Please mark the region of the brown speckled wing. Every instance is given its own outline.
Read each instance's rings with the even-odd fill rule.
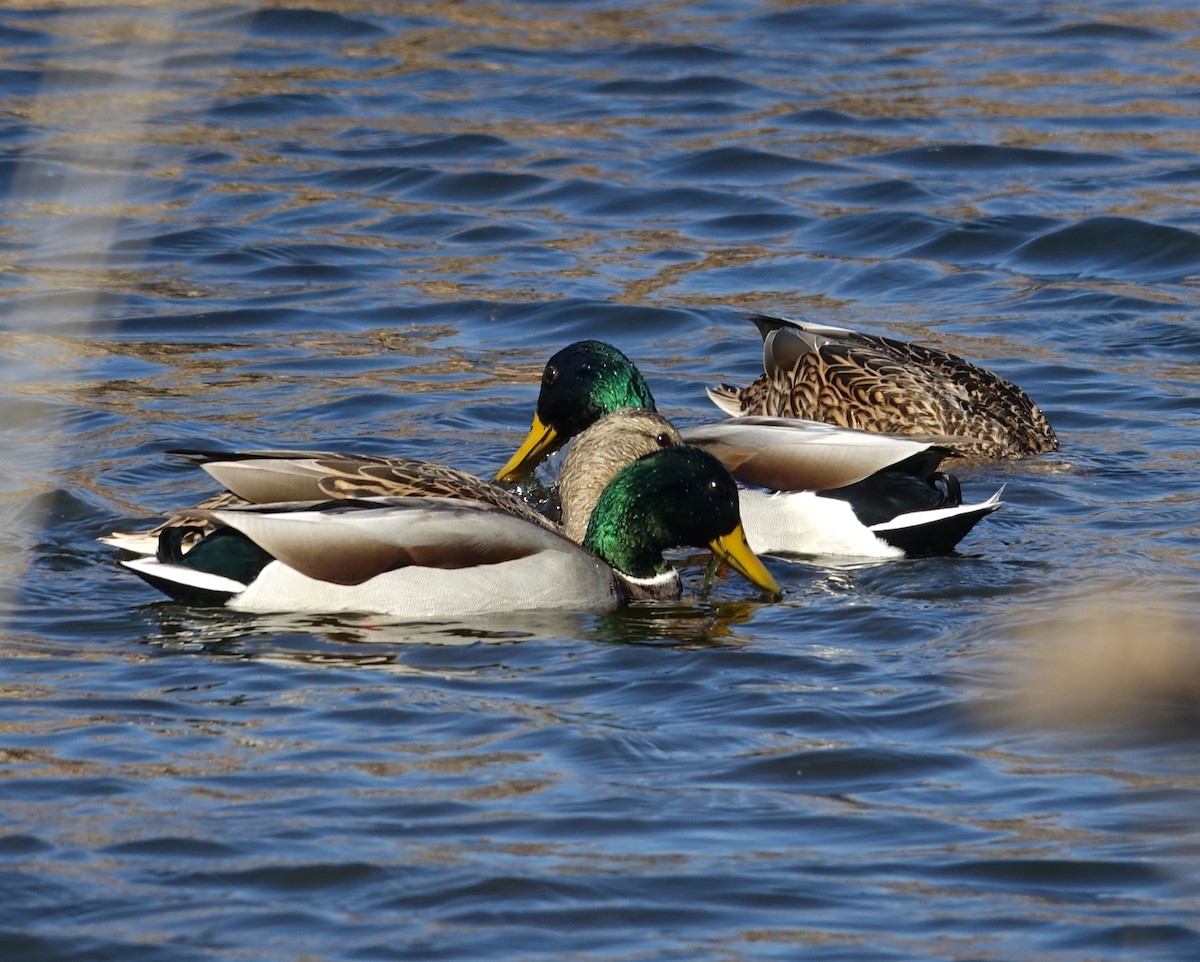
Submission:
[[[1037,405],[1016,385],[953,354],[877,336],[819,328],[811,332],[792,326],[771,327],[769,318],[755,318],[764,333],[764,374],[743,390],[723,386],[711,393],[727,412],[735,405],[745,414],[804,418],[877,433],[953,437],[955,450],[965,459],[978,460],[1025,456],[1058,449],[1058,439]]]
[[[416,496],[443,499],[478,501],[554,531],[554,524],[517,496],[505,489],[471,474],[437,462],[397,458],[346,457],[317,459],[315,463],[324,473],[318,483],[324,495],[335,498]]]

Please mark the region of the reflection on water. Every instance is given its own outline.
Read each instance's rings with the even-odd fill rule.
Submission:
[[[293,9],[10,5],[0,15],[0,445],[9,459],[0,484],[0,773],[6,790],[0,897],[18,911],[0,930],[5,959],[292,958],[298,943],[318,958],[703,958],[895,959],[1200,957],[1194,828],[1198,501],[1194,484],[1200,239],[1193,6],[909,4],[362,4],[329,1]],[[212,494],[208,476],[163,454],[182,444],[336,449],[435,458],[489,477],[525,434],[545,358],[575,338],[607,337],[639,362],[663,411],[683,424],[715,417],[702,388],[752,380],[762,363],[748,310],[777,311],[924,341],[992,367],[1028,389],[1058,429],[1064,450],[1048,459],[974,468],[961,479],[972,498],[1004,486],[1004,503],[950,557],[832,567],[807,559],[770,562],[787,595],[766,605],[690,563],[685,601],[600,615],[514,614],[472,623],[406,625],[375,618],[255,617],[162,604],[93,538]]]
[[[575,614],[547,611],[517,611],[453,622],[405,622],[378,615],[345,616],[261,615],[160,603],[147,607],[146,614],[159,628],[146,642],[165,649],[214,656],[271,660],[301,665],[387,668],[403,672],[407,646],[501,646],[536,640],[549,641],[566,637],[590,638],[614,644],[662,644],[700,647],[740,643],[738,627],[748,627],[762,603],[739,602],[675,603],[639,603],[606,614]]]
[[[251,657],[254,647],[309,646],[294,651],[297,662],[304,662],[310,655],[317,659],[345,657],[348,665],[360,663],[353,649],[363,646],[379,649],[407,645],[442,645],[509,644],[536,638],[554,638],[580,630],[574,626],[582,616],[552,612],[515,612],[472,620],[441,623],[428,621],[404,622],[380,615],[316,616],[284,613],[267,615],[198,608],[164,602],[149,607],[160,628],[153,643],[174,649]],[[372,664],[383,655],[376,650],[362,653]]]

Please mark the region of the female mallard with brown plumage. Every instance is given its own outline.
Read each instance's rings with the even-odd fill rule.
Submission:
[[[908,342],[795,320],[758,314],[751,317],[763,337],[764,373],[746,388],[723,385],[707,390],[711,400],[729,415],[760,415],[808,419],[871,432],[945,439],[961,458],[973,461],[1022,457],[1058,450],[1059,440],[1040,408],[1015,384],[958,356]]]

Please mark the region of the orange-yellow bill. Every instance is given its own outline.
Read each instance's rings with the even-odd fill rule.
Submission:
[[[535,412],[528,434],[518,449],[496,476],[497,481],[516,481],[529,474],[543,458],[553,450],[558,438],[556,430],[543,424]]]
[[[710,548],[717,557],[728,564],[754,584],[768,592],[777,596],[783,595],[777,582],[749,547],[742,527],[739,523],[732,531],[718,537],[710,542]]]

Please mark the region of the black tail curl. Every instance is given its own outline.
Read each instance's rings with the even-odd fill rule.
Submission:
[[[940,507],[957,507],[963,504],[961,484],[957,477],[943,472],[936,472],[928,478],[931,486],[938,487],[942,493],[943,501]]]
[[[165,526],[160,532],[156,554],[157,561],[176,564],[182,563],[184,556],[192,548],[205,536],[209,529],[199,525],[172,525]]]

